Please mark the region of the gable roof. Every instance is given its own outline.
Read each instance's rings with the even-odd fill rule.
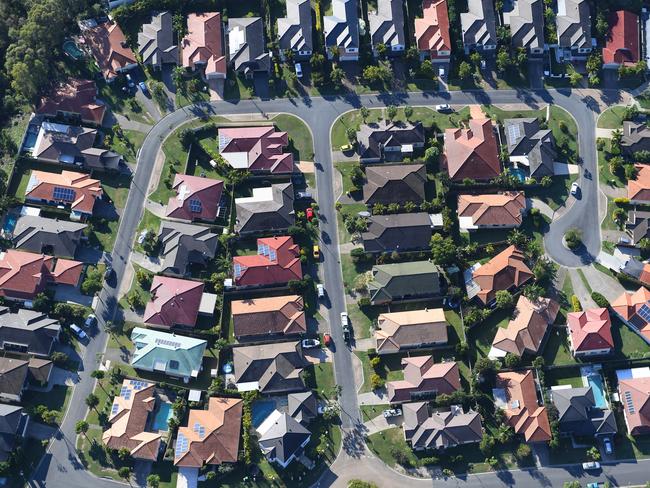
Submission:
[[[503,251],[486,263],[473,271],[473,279],[479,285],[480,289],[477,295],[484,304],[491,302],[495,297],[497,291],[502,290],[507,290],[513,287],[517,288],[523,285],[533,277],[533,273],[525,262],[525,255],[513,245]]]
[[[633,244],[637,244],[642,239],[650,236],[650,211],[645,211],[634,209],[629,210],[627,220],[625,227],[627,232],[631,235]]]
[[[301,334],[307,332],[307,325],[304,310],[303,297],[296,295],[287,295],[287,296],[255,298],[231,301],[231,312],[235,337],[239,338],[243,337],[273,334]]]
[[[351,49],[359,49],[359,28],[358,7],[357,0],[332,0],[332,15],[323,17],[323,26],[325,41],[325,47],[328,48],[335,46],[340,48]]]
[[[97,89],[94,81],[75,78],[70,78],[67,82],[57,85],[50,94],[42,98],[38,107],[35,113],[56,116],[58,112],[78,114],[83,122],[85,122],[97,125],[101,125],[107,108],[105,104],[96,98],[97,94]]]
[[[288,414],[304,425],[308,424],[312,419],[318,416],[318,401],[313,391],[309,391],[292,393],[287,396],[288,402]]]
[[[441,271],[438,266],[429,261],[416,261],[372,266],[372,279],[368,285],[371,301],[376,302],[397,300],[409,296],[436,295],[440,293],[440,279]]]
[[[16,313],[12,313],[9,308],[0,306],[0,344],[8,349],[10,345],[18,345],[28,353],[40,356],[49,356],[55,343],[58,339],[61,328],[59,321],[50,318],[44,313],[26,309],[18,309]]]
[[[628,180],[627,185],[627,196],[630,200],[645,201],[650,201],[650,165],[634,164],[637,171],[636,178]]]
[[[287,15],[277,19],[277,26],[278,46],[280,50],[290,49],[299,52],[308,52],[313,51],[312,30],[312,17],[310,0],[286,0],[286,7]]]
[[[406,46],[404,30],[403,0],[378,0],[376,12],[368,12],[368,19],[370,26],[371,45],[383,44],[389,48],[395,45]]]
[[[173,44],[173,35],[172,14],[168,11],[164,11],[152,17],[151,22],[143,25],[141,31],[138,35],[138,50],[144,64],[149,64],[160,65],[164,63],[171,63],[176,64],[178,61],[178,46]]]
[[[0,462],[4,462],[8,460],[17,444],[18,437],[27,424],[29,418],[27,414],[23,412],[22,406],[14,406],[0,403]]]
[[[622,10],[610,12],[608,20],[609,25],[609,29],[605,45],[602,51],[603,61],[604,64],[623,64],[625,65],[634,64],[640,60],[639,18],[638,15],[630,11]]]
[[[24,389],[28,373],[28,361],[4,357],[0,357],[0,396],[17,397],[13,399],[19,400]]]
[[[218,235],[210,228],[205,226],[162,220],[159,235],[162,246],[162,254],[164,258],[162,266],[162,273],[183,276],[189,274],[189,268],[191,264],[199,264],[204,265],[215,256],[218,246]]]
[[[96,200],[104,196],[100,181],[92,178],[88,174],[64,170],[60,173],[55,173],[36,170],[32,170],[25,192],[25,198],[40,201],[44,200],[70,206],[73,211],[86,214],[92,214]],[[64,191],[56,190],[63,187]]]
[[[82,232],[87,226],[86,224],[55,219],[51,219],[40,216],[20,215],[16,219],[16,224],[12,233],[12,241],[15,247],[24,250],[39,253],[46,247],[51,249],[55,256],[74,257]]]
[[[291,182],[274,184],[269,187],[259,188],[253,188],[252,197],[241,197],[235,199],[236,213],[235,231],[240,233],[285,231],[295,223],[294,200],[294,190]]]
[[[398,147],[399,148],[405,145],[423,145],[425,141],[425,136],[424,129],[421,122],[412,123],[399,121],[393,122],[383,120],[372,124],[362,124],[357,134],[358,150],[360,160],[364,160],[379,159],[383,158],[383,152],[384,148]]]
[[[37,383],[46,384],[49,382],[50,375],[54,365],[53,361],[47,359],[43,359],[32,357],[29,360],[28,381],[32,381]]]
[[[650,308],[650,291],[642,286],[634,292],[625,292],[610,304],[611,309],[625,321],[633,325],[646,340],[650,342],[650,320],[646,318],[639,313],[643,306]]]
[[[225,75],[227,70],[227,64],[224,52],[221,17],[221,12],[207,12],[203,13],[192,13],[187,16],[187,35],[181,40],[182,66],[191,68],[195,68],[195,63],[200,63],[205,64],[205,69],[206,75],[213,73],[217,73]]]
[[[480,415],[472,410],[464,413],[460,405],[452,405],[450,410],[429,412],[427,402],[415,402],[402,405],[404,419],[403,426],[405,438],[415,448],[422,448],[443,449],[469,443],[480,442],[483,436],[483,432]]]
[[[623,153],[634,157],[634,152],[650,149],[650,129],[644,121],[634,121],[628,120],[623,122],[623,135],[621,139],[621,146]]]
[[[503,13],[504,23],[510,26],[512,45],[516,47],[523,47],[529,49],[543,49],[545,40],[544,37],[544,8],[542,0],[514,0],[512,10]]]
[[[523,191],[517,192],[505,192],[500,194],[458,195],[458,215],[461,222],[461,228],[474,226],[493,226],[497,225],[506,226],[521,226],[523,219],[523,213],[526,209],[526,198]],[[465,220],[471,224],[468,226],[464,225]]]
[[[289,281],[302,279],[302,269],[299,257],[299,247],[295,244],[291,236],[277,236],[257,239],[258,251],[256,255],[233,256],[234,277],[236,286],[259,286],[288,283]]]
[[[560,47],[567,48],[591,48],[591,27],[590,8],[587,0],[558,0],[557,5],[556,26],[557,24],[557,35]]]
[[[221,127],[218,131],[219,152],[229,165],[236,169],[247,169],[254,173],[263,173],[268,172],[272,174],[290,173],[294,171],[293,153],[289,152],[283,152],[290,142],[287,132],[276,130],[274,126],[253,126],[251,127]]]
[[[489,180],[499,175],[501,171],[497,144],[491,120],[487,119],[470,119],[468,129],[451,128],[445,130],[444,141],[444,159],[449,176],[453,180],[461,180],[467,178],[478,180]]]
[[[143,320],[144,322],[167,327],[173,327],[178,325],[190,327],[195,326],[203,293],[204,283],[163,276],[154,276],[150,290],[151,298],[145,310]]]
[[[270,459],[276,460],[284,465],[294,456],[297,455],[299,450],[304,442],[310,438],[311,432],[286,413],[281,413],[277,410],[274,410],[257,429],[259,436],[258,440],[261,451]]]
[[[432,224],[430,216],[425,212],[381,215],[374,215],[369,218],[367,231],[362,233],[363,244],[366,252],[381,252],[399,250],[403,251],[425,249],[429,247],[432,231]]]
[[[541,129],[539,119],[535,118],[516,118],[514,119],[505,119],[504,123],[508,152],[511,158],[519,160],[523,159],[529,168],[531,177],[550,176],[554,176],[554,162],[557,155],[553,140],[552,131],[548,129]]]
[[[228,25],[229,62],[233,64],[235,70],[241,70],[245,71],[252,70],[269,71],[271,66],[271,56],[269,52],[265,52],[266,45],[264,39],[263,22],[261,17],[252,17],[248,18],[228,18]]]
[[[423,0],[422,6],[423,18],[415,18],[415,39],[417,46],[420,51],[428,51],[435,53],[442,51],[451,51],[451,44],[449,26],[449,20],[447,4],[447,0]]]
[[[618,390],[620,399],[623,407],[623,411],[628,429],[631,435],[647,434],[650,430],[650,377],[635,377],[619,380]]]
[[[184,174],[176,174],[174,178],[172,189],[176,192],[176,196],[172,196],[169,200],[166,209],[166,216],[173,218],[190,221],[198,219],[210,221],[215,220],[218,214],[223,188],[223,181],[218,179],[200,177]]]
[[[405,347],[414,347],[418,345],[434,344],[444,344],[448,342],[447,323],[444,312],[441,308],[387,313],[378,316],[378,326],[375,330],[376,349],[379,353],[398,352]]]
[[[590,309],[580,312],[572,312],[567,315],[567,326],[570,332],[572,345],[575,352],[580,352],[604,349],[610,349],[614,347],[611,329],[611,320],[607,308],[597,308],[595,309]]]
[[[590,387],[574,388],[551,389],[551,398],[558,410],[560,431],[564,433],[574,433],[578,435],[593,435],[614,434],[618,431],[615,416],[611,410],[596,408],[593,391]]]
[[[425,185],[427,181],[426,170],[423,164],[401,164],[394,165],[367,166],[365,170],[366,182],[363,187],[364,202],[368,204],[412,201],[417,204],[422,202],[425,197]]]
[[[114,22],[105,22],[92,27],[83,29],[82,33],[90,49],[95,60],[99,66],[105,79],[111,79],[116,77],[121,70],[126,69],[138,63],[132,50],[128,47],[124,34],[118,24]]]
[[[460,374],[457,362],[434,363],[433,356],[416,356],[402,358],[401,363],[404,373],[404,380],[390,381],[386,383],[389,403],[399,403],[411,401],[429,395],[451,394],[461,388]]]
[[[496,46],[497,42],[495,14],[492,0],[468,0],[468,11],[460,14],[463,42],[465,46],[472,46],[476,45],[485,46]]]

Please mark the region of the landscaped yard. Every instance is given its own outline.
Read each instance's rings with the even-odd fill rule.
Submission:
[[[151,295],[149,291],[144,289],[137,280],[136,276],[138,271],[142,270],[150,274],[152,274],[137,264],[132,264],[134,271],[133,280],[131,286],[129,290],[122,299],[120,299],[119,303],[122,308],[126,310],[131,309],[131,307],[127,301],[127,297],[133,294],[135,295],[139,295],[142,302],[145,306],[151,300]]]
[[[487,357],[491,348],[494,337],[499,327],[506,327],[511,318],[512,310],[495,310],[486,320],[471,328],[468,332],[468,342],[471,348],[476,350],[476,359],[483,357]]]
[[[141,220],[136,230],[134,248],[136,251],[144,253],[143,245],[138,242],[138,239],[141,233],[146,230],[149,231],[153,231],[157,235],[159,231],[161,222],[161,218],[157,216],[151,212],[149,210],[145,209]]]
[[[549,335],[543,352],[543,356],[546,365],[576,364],[576,360],[571,353],[569,346],[566,328],[554,327],[549,331]],[[570,280],[568,276],[566,280]]]
[[[606,158],[606,154],[610,149],[611,143],[609,139],[602,139],[604,142],[604,148],[598,151],[599,179],[600,184],[609,186],[615,188],[626,188],[627,180],[624,176],[624,172],[622,170],[620,174],[613,174],[610,170],[609,164]]]
[[[597,126],[598,128],[613,129],[617,129],[621,127],[623,122],[623,117],[626,110],[626,107],[619,105],[611,107],[601,113],[600,117],[598,119]]]
[[[366,422],[375,418],[382,415],[383,411],[390,408],[390,404],[381,404],[379,405],[361,405],[360,407],[362,414],[363,421]]]
[[[145,133],[137,131],[123,129],[121,133],[125,136],[120,139],[113,132],[111,128],[103,129],[107,132],[106,137],[110,138],[111,143],[110,148],[111,150],[123,156],[124,160],[130,163],[136,163],[137,153],[147,135]]]
[[[306,124],[300,119],[294,116],[286,114],[280,114],[271,119],[279,131],[287,132],[291,140],[287,151],[293,150],[296,161],[313,161],[314,157],[314,153],[312,136],[310,131]]]

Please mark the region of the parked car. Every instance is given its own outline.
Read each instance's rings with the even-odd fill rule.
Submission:
[[[104,274],[104,280],[108,280],[112,277],[114,272],[111,266],[108,266],[105,271]]]
[[[96,325],[97,324],[97,320],[95,315],[94,314],[90,314],[86,319],[84,323],[85,328],[89,328]]]
[[[320,341],[317,339],[305,339],[303,340],[302,341],[302,347],[303,349],[307,349],[316,348],[320,346]]]
[[[619,236],[618,243],[621,244],[625,244],[629,245],[632,244],[631,239],[625,236],[621,236],[620,238]]]
[[[613,454],[613,445],[611,439],[612,438],[606,437],[604,438],[603,439],[603,443],[605,452],[608,456]]]
[[[453,111],[453,110],[449,104],[440,104],[435,106],[436,110],[437,111],[443,113],[448,113]]]
[[[318,245],[314,245],[313,248],[313,257],[315,260],[319,260],[320,258],[320,250]]]
[[[332,344],[332,340],[330,334],[326,333],[323,336],[323,341],[325,346],[329,346]]]
[[[325,292],[323,284],[319,283],[318,285],[317,283],[317,292],[318,298],[324,298],[325,294]]]
[[[352,330],[350,326],[348,325],[347,325],[343,327],[343,334],[344,340],[348,345],[351,341],[352,337]]]
[[[306,217],[309,222],[311,222],[313,219],[315,215],[313,208],[309,207],[306,210]]]
[[[388,418],[400,416],[402,415],[402,410],[398,408],[393,408],[395,409],[388,409],[383,411],[383,414],[384,418]]]
[[[312,199],[312,195],[310,192],[306,191],[297,191],[296,194],[297,199],[307,199],[311,200]]]
[[[79,339],[87,339],[87,335],[81,328],[74,324],[73,323],[70,327],[71,330],[76,334]]]
[[[345,144],[340,147],[340,150],[343,152],[350,151],[353,149],[353,145],[351,144]]]
[[[580,189],[579,186],[577,182],[573,182],[575,183],[572,183],[570,190],[571,195],[576,196],[578,193]]]
[[[345,312],[341,312],[340,316],[341,320],[341,324],[342,328],[349,326],[349,318],[347,313]]]
[[[600,469],[600,463],[595,461],[591,461],[593,462],[586,462],[582,464],[583,469],[586,470],[596,470]]]
[[[135,88],[135,84],[130,74],[126,74],[126,76],[127,86],[131,89]]]
[[[149,96],[150,94],[149,90],[145,82],[143,81],[142,81],[138,83],[138,85],[140,89],[145,96]]]
[[[296,75],[298,78],[302,78],[303,74],[302,70],[301,63],[295,63],[295,71]]]

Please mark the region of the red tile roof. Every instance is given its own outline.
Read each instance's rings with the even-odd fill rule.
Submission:
[[[640,164],[636,164],[635,167],[637,171],[636,178],[628,180],[627,187],[627,197],[631,200],[647,202],[650,202],[650,166]]]
[[[171,197],[167,205],[166,216],[189,221],[198,220],[212,221],[216,219],[223,190],[223,181],[218,179],[206,178],[176,173],[172,189],[176,191],[176,196]]]
[[[581,312],[572,312],[567,315],[567,324],[569,331],[574,352],[583,352],[595,350],[610,349],[614,348],[614,343],[611,330],[611,321],[608,310],[605,308],[588,309]]]
[[[127,45],[125,36],[118,24],[106,22],[98,25],[96,27],[84,30],[83,35],[92,52],[93,56],[100,68],[105,79],[111,79],[116,77],[121,70],[131,65],[138,64],[136,58],[133,52]]]
[[[412,401],[411,394],[416,393],[436,392],[436,394],[450,394],[461,388],[459,367],[456,362],[434,363],[433,356],[404,357],[401,362],[404,372],[404,380],[392,381],[386,383],[389,403]]]
[[[302,272],[298,245],[294,244],[293,238],[289,236],[279,236],[275,237],[257,239],[258,249],[258,255],[237,256],[233,258],[235,286],[253,286],[279,284],[283,284],[293,280],[302,280]]]
[[[42,171],[33,170],[26,190],[25,197],[32,200],[39,201],[55,202],[57,204],[69,204],[72,210],[77,212],[92,215],[95,201],[103,196],[103,191],[99,180],[93,179],[87,174],[64,170],[60,174]],[[62,198],[54,196],[55,188],[62,188],[72,190],[72,199]]]
[[[289,144],[287,132],[276,132],[274,126],[263,126],[261,127],[244,127],[220,128],[218,132],[220,153],[234,168],[248,169],[252,172],[289,173],[293,172],[293,153],[283,153],[283,148]]]
[[[49,96],[42,98],[36,113],[55,116],[60,112],[79,114],[82,121],[93,124],[98,125],[102,123],[106,109],[106,105],[96,101],[97,89],[94,81],[74,78],[70,78],[67,83],[57,86]]]
[[[513,245],[509,247],[473,272],[473,279],[480,286],[480,290],[477,296],[485,305],[495,298],[496,292],[502,290],[507,290],[513,287],[517,288],[523,285],[533,277],[533,273],[526,264],[524,254]]]
[[[182,66],[195,69],[195,63],[204,63],[206,74],[219,73],[225,76],[227,68],[227,62],[224,53],[221,14],[218,12],[190,13],[187,18],[188,33],[181,42],[182,54]]]
[[[163,276],[155,276],[151,286],[151,299],[145,310],[143,322],[168,327],[172,327],[178,325],[191,327],[195,326],[203,292],[204,283]]]
[[[500,175],[501,169],[497,144],[491,120],[487,119],[469,119],[469,129],[462,129],[456,128],[446,129],[444,139],[444,161],[450,178],[457,181],[467,178],[478,180],[488,180]]]
[[[641,377],[639,378],[630,378],[619,381],[618,390],[629,432],[632,435],[641,435],[650,433],[650,377]]]
[[[620,316],[624,321],[629,322],[636,316],[643,305],[648,305],[650,308],[650,292],[643,286],[634,292],[625,292],[610,304],[612,310]],[[647,324],[638,330],[649,342],[650,340],[650,323],[643,319],[639,322]]]
[[[77,261],[59,258],[57,260],[52,273],[54,280],[57,284],[65,284],[73,286],[78,286],[82,272],[84,267],[84,263]]]
[[[609,20],[610,27],[605,46],[602,51],[603,59],[603,64],[622,64],[627,65],[637,63],[640,59],[639,19],[637,15],[629,11],[621,10],[610,13]]]
[[[423,18],[415,18],[415,38],[419,51],[428,52],[432,58],[438,57],[438,51],[451,51],[451,42],[450,38],[448,8],[446,0],[424,0],[422,5],[423,13]],[[448,57],[447,54],[442,57]]]
[[[523,191],[517,192],[507,192],[500,194],[458,195],[458,217],[471,217],[473,225],[480,226],[490,226],[499,225],[520,226],[523,220],[523,213],[526,208],[526,199]]]

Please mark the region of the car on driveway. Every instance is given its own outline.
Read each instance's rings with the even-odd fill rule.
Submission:
[[[580,188],[577,182],[573,182],[571,186],[570,191],[571,195],[575,196],[579,193],[580,189]]]
[[[86,319],[84,323],[85,328],[89,328],[94,326],[97,324],[97,320],[95,315],[94,314],[90,314]]]
[[[453,111],[453,110],[449,104],[440,104],[435,106],[436,111],[443,113],[448,113]]]
[[[75,334],[80,339],[87,339],[88,337],[87,335],[81,328],[74,324],[73,323],[70,327],[70,328]]]
[[[600,463],[595,461],[591,461],[593,462],[586,462],[582,464],[583,469],[586,470],[596,470],[600,469]]]
[[[323,341],[325,346],[329,346],[332,344],[332,340],[330,334],[326,333],[323,336]]]
[[[340,316],[341,320],[341,324],[342,328],[347,328],[345,327],[349,326],[349,318],[347,313],[345,312],[341,312]]]
[[[150,94],[149,90],[145,82],[143,81],[142,81],[138,83],[138,85],[140,89],[145,96],[149,96]]]
[[[105,271],[104,274],[104,280],[108,280],[112,277],[114,272],[111,266],[108,266]]]
[[[318,285],[317,283],[317,292],[318,298],[324,298],[325,296],[325,290],[323,284],[319,283]]]
[[[603,437],[603,443],[605,452],[608,456],[613,454],[613,445],[611,441],[611,438],[607,437],[605,437],[604,439]]]
[[[316,348],[320,346],[320,341],[317,339],[305,339],[303,340],[302,341],[302,347],[303,349],[307,349]]]
[[[383,414],[384,418],[388,418],[401,416],[402,414],[402,410],[398,408],[394,408],[396,409],[388,409],[383,411]]]
[[[303,74],[301,63],[296,63],[295,66],[295,71],[296,75],[298,78],[302,78]]]

